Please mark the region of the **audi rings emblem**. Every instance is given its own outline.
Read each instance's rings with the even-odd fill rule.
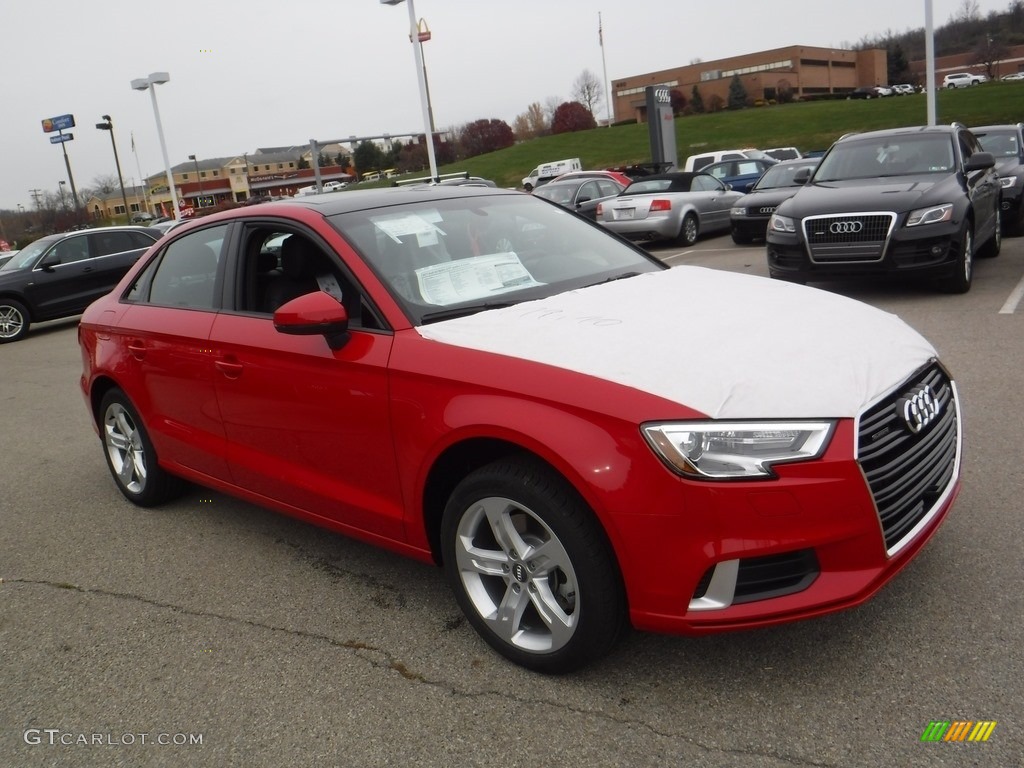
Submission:
[[[830,224],[829,231],[832,234],[855,234],[860,233],[863,229],[863,222],[859,221],[835,221]]]
[[[897,402],[897,408],[904,421],[911,432],[917,434],[938,418],[942,409],[942,404],[935,395],[929,385],[914,387]]]

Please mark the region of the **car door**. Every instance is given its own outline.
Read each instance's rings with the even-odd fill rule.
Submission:
[[[210,338],[218,400],[228,444],[229,465],[236,484],[280,506],[348,527],[400,540],[404,538],[403,514],[389,414],[387,364],[393,339],[326,241],[307,229],[283,222],[248,223],[233,255],[236,291],[233,309],[217,316]],[[265,305],[258,295],[283,295],[319,290],[341,297],[351,319],[348,342],[333,350],[322,335],[288,335],[275,329],[271,305]],[[315,264],[310,287],[282,292],[275,282],[299,271],[287,262],[294,248],[282,246],[280,271],[266,254],[264,245],[282,236],[303,238]],[[336,235],[335,246],[349,250]]]
[[[717,230],[730,227],[730,210],[734,200],[739,197],[739,193],[730,192],[722,182],[706,174],[698,174],[693,177],[691,188],[691,197],[694,205],[699,211],[702,232]]]
[[[94,286],[97,293],[96,298],[109,292],[138,260],[145,251],[156,242],[157,238],[141,231],[125,230],[99,230],[90,231],[87,235],[92,256],[92,277]]]
[[[581,185],[575,196],[575,210],[581,215],[593,221],[596,220],[596,207],[603,197],[598,180],[589,180]]]
[[[96,263],[90,250],[90,246],[86,233],[66,237],[57,242],[40,260],[34,268],[32,282],[26,286],[26,295],[37,319],[45,319],[63,317],[81,312],[97,297],[104,294],[98,288],[100,281],[94,270]]]
[[[194,231],[169,242],[141,272],[125,294],[126,314],[112,331],[111,345],[120,360],[118,373],[146,424],[158,456],[193,475],[225,483],[231,480],[225,455],[225,439],[214,386],[215,367],[209,344],[210,331],[220,306],[220,284],[223,279],[222,252],[229,225],[217,225]]]
[[[999,224],[999,197],[1001,192],[996,171],[991,169],[974,172],[965,175],[968,189],[968,194],[972,201],[976,218],[975,225],[975,241],[978,246],[985,243],[993,236]],[[958,133],[960,148],[964,163],[972,154],[983,150],[974,135],[962,131]]]

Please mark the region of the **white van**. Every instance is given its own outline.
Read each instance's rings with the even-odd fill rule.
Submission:
[[[522,185],[527,192],[531,191],[536,187],[564,173],[583,170],[579,157],[568,159],[541,164],[530,172],[527,177],[522,179]]]

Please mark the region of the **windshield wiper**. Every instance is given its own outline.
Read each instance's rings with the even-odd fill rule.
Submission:
[[[590,287],[636,276],[642,273],[634,271],[629,271],[589,284],[583,287]]]
[[[513,306],[519,302],[489,302],[445,309],[426,313],[421,316],[421,323],[426,323],[455,318],[475,314],[482,311]]]

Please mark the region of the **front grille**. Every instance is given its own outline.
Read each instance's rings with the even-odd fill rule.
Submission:
[[[945,372],[936,362],[919,372],[891,395],[862,414],[858,431],[858,458],[876,506],[888,552],[893,555],[907,541],[914,528],[934,511],[943,495],[955,480],[958,459],[959,427],[954,385]],[[914,410],[925,415],[913,419]],[[932,403],[938,404],[934,416]],[[909,420],[904,416],[908,411],[912,414]]]
[[[886,244],[896,218],[895,213],[851,213],[839,215],[814,216],[805,218],[802,223],[809,256],[815,263],[878,262],[884,257]]]

